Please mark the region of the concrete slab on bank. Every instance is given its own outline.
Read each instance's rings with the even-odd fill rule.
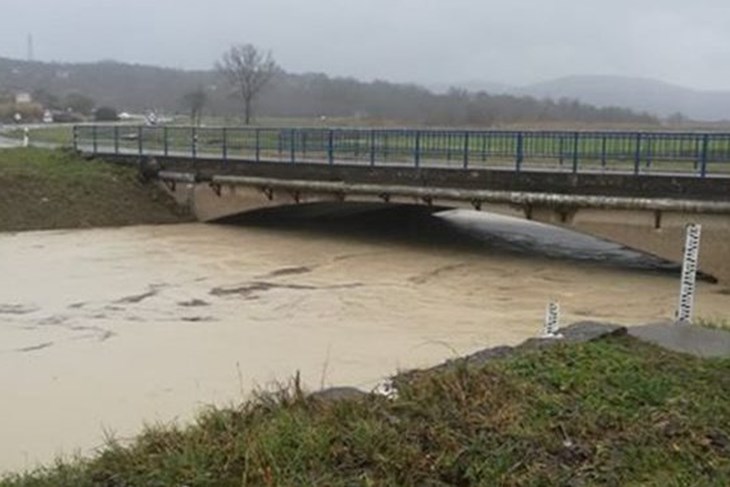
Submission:
[[[685,323],[661,322],[628,328],[628,334],[640,340],[654,344],[675,352],[690,354],[705,358],[730,357],[730,331],[718,329],[713,329]]]

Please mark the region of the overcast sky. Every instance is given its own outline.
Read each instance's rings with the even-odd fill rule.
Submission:
[[[611,74],[653,78],[697,88],[730,90],[730,0],[270,0],[1,0],[0,57],[26,58],[28,33],[33,35],[36,60],[93,61],[104,59],[186,68],[209,68],[230,44],[249,42],[272,51],[279,64],[290,72],[321,72],[370,80],[375,78],[431,84],[479,80],[522,85],[574,74]]]

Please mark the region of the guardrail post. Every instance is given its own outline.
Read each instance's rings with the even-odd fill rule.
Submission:
[[[573,174],[577,174],[578,170],[579,158],[579,140],[580,134],[576,131],[573,135],[573,145],[572,166],[572,170]]]
[[[97,127],[95,124],[92,128],[93,149],[93,153],[96,154],[98,150],[97,131]]]
[[[164,156],[167,157],[169,153],[169,130],[167,126],[163,126],[163,146]]]
[[[601,156],[601,165],[603,169],[605,169],[607,164],[607,139],[605,135],[603,137],[602,135]]]
[[[702,147],[700,163],[700,177],[705,178],[707,174],[707,167],[709,155],[709,134],[704,134],[702,140]]]
[[[470,134],[467,130],[464,133],[464,146],[463,163],[463,167],[464,169],[468,169],[469,161],[469,150],[470,138]]]
[[[78,152],[79,151],[78,136],[78,126],[74,125],[72,129],[72,137],[74,150]]]
[[[637,175],[640,173],[641,153],[641,147],[642,135],[639,131],[636,135],[635,157],[634,158],[634,174]]]
[[[255,158],[256,162],[260,162],[260,129],[256,127],[255,132]]]
[[[328,163],[331,165],[335,164],[334,163],[334,134],[332,129],[328,129],[328,140],[327,145]]]
[[[198,138],[196,126],[195,128],[194,125],[191,129],[191,150],[192,158],[196,160],[197,154],[197,136]]]
[[[291,129],[290,132],[290,162],[295,164],[296,160],[296,129]]]
[[[138,152],[141,157],[143,154],[143,126],[139,124],[137,132],[138,146]]]
[[[415,133],[414,154],[414,158],[415,168],[419,168],[420,166],[420,159],[421,155],[420,150],[420,143],[421,143],[420,139],[421,135],[420,130],[416,130]]]
[[[523,145],[524,143],[523,136],[523,132],[517,132],[516,148],[515,169],[518,173],[521,169],[522,164],[524,160],[524,149]]]
[[[115,154],[119,154],[119,127],[115,125],[113,130],[114,142],[114,150]]]
[[[370,129],[370,166],[374,166],[375,165],[376,153],[376,133],[374,129]]]
[[[222,153],[224,162],[227,162],[228,158],[227,136],[227,128],[223,126],[222,131]]]

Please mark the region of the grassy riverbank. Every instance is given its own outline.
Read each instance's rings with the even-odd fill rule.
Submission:
[[[730,485],[730,360],[705,360],[669,352],[623,336],[585,344],[561,344],[548,349],[529,350],[479,366],[460,366],[417,374],[401,384],[399,398],[391,400],[376,396],[328,403],[306,397],[294,387],[288,394],[264,397],[236,409],[210,410],[187,428],[152,427],[129,445],[110,442],[95,459],[59,464],[37,472],[0,481],[3,487],[38,486],[111,486],[184,485],[188,486],[293,485],[597,485]]]
[[[0,231],[15,231],[162,223],[169,223],[188,220],[183,211],[166,194],[153,184],[143,184],[137,178],[135,168],[117,166],[97,161],[87,161],[71,151],[35,149],[0,149]]]

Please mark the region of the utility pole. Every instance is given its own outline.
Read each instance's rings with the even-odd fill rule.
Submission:
[[[32,34],[28,34],[27,41],[27,60],[30,62],[34,61],[34,47],[33,38]]]

